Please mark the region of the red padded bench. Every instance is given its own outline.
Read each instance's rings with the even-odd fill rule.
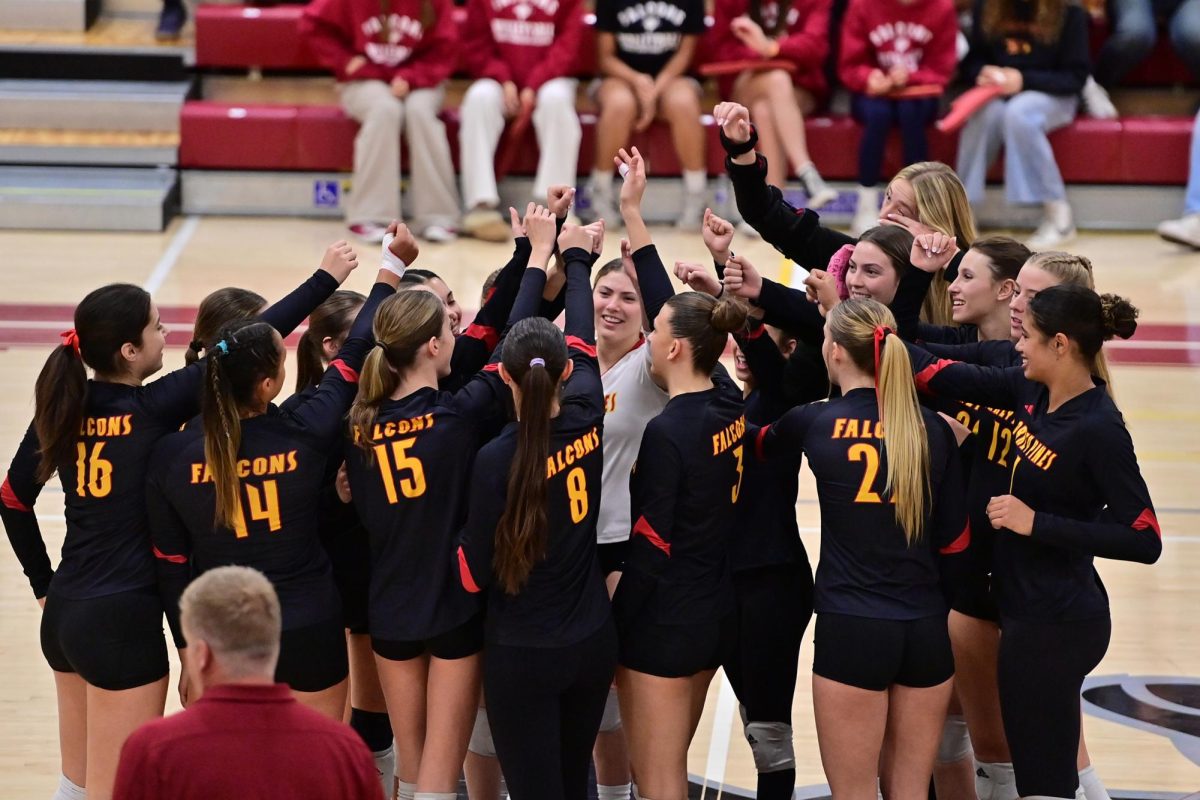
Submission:
[[[266,8],[218,5],[201,5],[196,9],[195,28],[195,47],[196,67],[203,68],[249,69],[254,68],[288,71],[326,71],[307,47],[299,32],[299,23],[305,6],[282,6]],[[590,77],[595,74],[595,45],[593,37],[594,14],[584,13],[585,31],[575,72],[581,77]],[[455,7],[454,14],[461,42],[466,22],[466,8]]]
[[[192,100],[184,105],[181,124],[180,166],[184,168],[290,171],[351,171],[356,124],[334,106],[240,106]],[[1186,180],[1192,117],[1144,117],[1109,121],[1083,118],[1050,136],[1062,173],[1067,183],[1182,185]],[[809,145],[825,177],[840,180],[855,180],[860,127],[848,117],[811,117],[805,122]],[[657,123],[632,141],[646,156],[652,177],[679,175],[680,168],[667,126]],[[594,146],[595,116],[584,114],[579,174],[589,174]],[[931,158],[954,164],[957,138],[931,130]],[[707,118],[709,175],[723,173],[723,157],[715,125]],[[510,174],[534,175],[537,155],[534,147],[519,153]],[[458,109],[448,109],[443,114],[457,168]],[[899,141],[891,141],[885,160],[885,175],[897,171],[901,163]],[[992,176],[1002,175],[998,166]]]

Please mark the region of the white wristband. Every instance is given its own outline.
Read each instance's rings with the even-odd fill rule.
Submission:
[[[402,278],[407,268],[405,262],[390,251],[389,246],[395,238],[395,234],[389,232],[385,234],[382,244],[382,259],[380,268],[389,271]]]

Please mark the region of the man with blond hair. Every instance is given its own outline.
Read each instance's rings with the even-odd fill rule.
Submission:
[[[114,800],[149,800],[153,798],[267,800],[284,797],[294,800],[379,800],[382,793],[374,761],[360,738],[349,728],[297,703],[286,685],[274,683],[273,676],[279,653],[281,615],[278,597],[270,582],[254,568],[227,566],[207,571],[190,584],[180,600],[182,628],[187,642],[184,685],[188,708],[179,714],[144,725],[125,742],[114,789]]]

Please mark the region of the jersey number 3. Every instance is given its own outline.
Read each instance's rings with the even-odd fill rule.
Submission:
[[[376,445],[373,449],[378,460],[385,491],[389,504],[395,504],[399,502],[394,471],[407,470],[411,475],[402,479],[399,484],[400,491],[405,498],[417,498],[426,492],[426,482],[422,463],[418,458],[408,455],[407,451],[416,441],[415,436],[391,442],[390,452],[387,444]]]

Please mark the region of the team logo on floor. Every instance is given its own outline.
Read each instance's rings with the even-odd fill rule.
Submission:
[[[1088,677],[1083,684],[1082,701],[1084,710],[1091,715],[1168,738],[1180,754],[1200,766],[1200,679],[1174,676],[1146,676],[1112,675]]]

